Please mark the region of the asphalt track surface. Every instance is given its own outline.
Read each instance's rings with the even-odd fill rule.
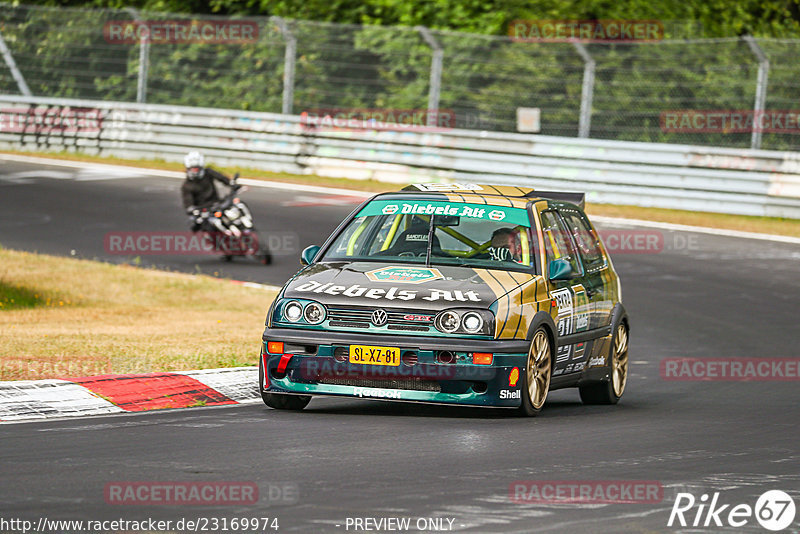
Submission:
[[[800,245],[665,230],[663,250],[656,253],[616,254],[613,260],[623,282],[623,299],[632,320],[629,384],[619,406],[583,406],[575,389],[552,393],[540,417],[518,419],[502,411],[335,399],[316,399],[300,414],[276,411],[259,404],[16,424],[0,426],[0,518],[104,520],[278,517],[281,532],[347,532],[347,518],[412,517],[453,519],[452,530],[464,532],[767,532],[752,518],[741,528],[666,526],[677,492],[699,496],[720,491],[719,504],[754,504],[761,493],[777,488],[791,494],[800,509],[800,390],[796,381],[712,382],[671,381],[660,378],[659,361],[674,357],[797,357]],[[128,263],[132,257],[109,254],[104,247],[105,233],[119,231],[182,231],[187,227],[178,205],[178,179],[114,175],[40,165],[0,162],[0,242],[4,247]],[[353,207],[353,201],[330,195],[253,188],[244,194],[261,229],[297,236],[293,251],[283,250],[271,267],[241,260],[225,265],[213,256],[141,256],[143,264],[189,272],[201,272],[278,285],[296,270],[299,249],[321,241]],[[120,481],[251,481],[259,486],[259,504],[238,506],[111,506],[104,501],[104,485]],[[510,484],[517,481],[639,480],[658,481],[665,490],[660,503],[568,504],[518,504],[509,497]],[[800,530],[800,511],[786,533]],[[692,522],[696,506],[685,517]]]

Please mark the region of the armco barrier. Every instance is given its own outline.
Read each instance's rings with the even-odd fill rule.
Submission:
[[[299,116],[217,109],[13,96],[0,96],[0,148],[40,151],[69,150],[128,158],[159,158],[178,161],[190,148],[204,151],[209,160],[220,165],[234,164],[273,171],[398,182],[459,181],[522,184],[544,189],[585,191],[589,202],[621,204],[765,216],[800,218],[800,153],[598,140],[465,130],[388,130],[356,129],[319,131],[302,122]]]

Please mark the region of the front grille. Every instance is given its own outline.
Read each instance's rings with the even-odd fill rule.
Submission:
[[[330,320],[328,325],[333,327],[354,328],[369,328],[371,323],[356,322],[348,321]]]
[[[370,321],[371,315],[374,310],[367,309],[347,308],[328,308],[328,317],[330,320],[349,321],[363,321],[369,323]]]
[[[441,387],[438,382],[415,377],[396,379],[375,379],[353,378],[321,377],[318,382],[319,384],[340,385],[362,387],[391,389],[410,390],[436,392],[441,392]]]
[[[336,307],[329,307],[327,311],[329,326],[351,328],[372,328],[371,317],[376,308]],[[433,319],[435,314],[424,312],[397,311],[386,309],[388,317],[386,327],[390,330],[424,332],[428,332],[433,325]],[[410,315],[430,317],[431,320],[415,321],[403,318]]]
[[[414,331],[426,332],[430,329],[426,326],[409,325],[397,324],[389,324],[387,328],[391,330]]]

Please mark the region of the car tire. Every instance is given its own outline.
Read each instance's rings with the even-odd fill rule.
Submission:
[[[545,402],[549,389],[552,373],[553,353],[549,335],[544,327],[540,326],[536,330],[531,339],[531,343],[522,383],[521,405],[519,409],[519,414],[525,416],[535,416],[539,414]]]
[[[609,350],[608,363],[609,380],[602,382],[587,384],[579,387],[580,397],[584,404],[593,405],[606,405],[617,404],[623,393],[627,382],[629,329],[625,321],[620,321],[614,330]]]
[[[305,408],[309,403],[311,399],[311,396],[295,395],[291,395],[262,392],[262,399],[265,404],[273,409],[284,410],[299,411]]]

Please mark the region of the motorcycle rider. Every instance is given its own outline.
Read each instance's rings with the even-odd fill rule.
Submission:
[[[218,181],[229,187],[236,186],[235,179],[231,180],[222,173],[204,165],[204,157],[199,151],[192,151],[187,154],[184,159],[186,171],[186,178],[181,187],[183,206],[190,217],[193,232],[200,230],[201,224],[198,219],[202,208],[208,208],[215,204],[220,198],[213,181]]]

